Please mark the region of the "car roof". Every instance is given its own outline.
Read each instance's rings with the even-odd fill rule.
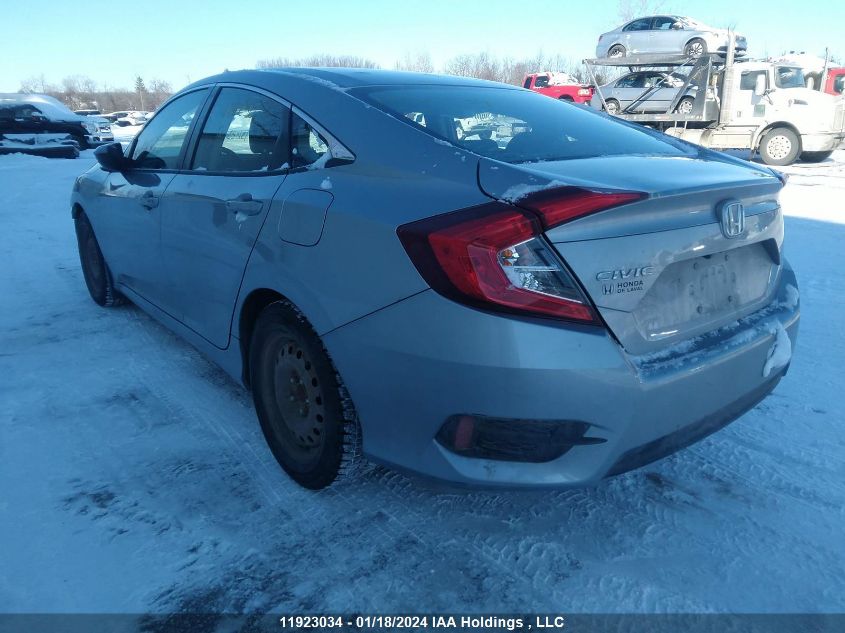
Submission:
[[[419,85],[433,85],[507,87],[517,89],[518,87],[486,80],[448,75],[364,68],[287,67],[265,69],[229,71],[196,82],[193,86],[224,82],[265,83],[321,83],[327,88],[344,90],[350,88],[366,86]]]

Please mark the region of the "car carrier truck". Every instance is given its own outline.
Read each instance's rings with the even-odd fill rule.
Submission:
[[[667,134],[714,149],[746,149],[759,154],[765,164],[780,166],[787,165],[799,159],[810,162],[819,162],[829,157],[845,138],[845,100],[806,87],[802,70],[799,66],[759,61],[735,61],[731,53],[727,55],[706,54],[694,59],[683,55],[663,55],[645,54],[621,58],[583,60],[595,84],[596,67],[624,67],[632,70],[654,68],[686,76],[686,81],[664,112],[646,114],[637,112],[638,107],[658,86],[647,87],[638,99],[613,115],[659,129]],[[678,108],[681,99],[689,96],[691,85],[696,87],[692,107]],[[603,109],[608,107],[600,87],[596,89]]]

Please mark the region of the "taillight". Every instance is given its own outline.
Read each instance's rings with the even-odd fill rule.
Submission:
[[[517,206],[496,202],[425,219],[401,226],[397,231],[399,238],[421,275],[434,290],[445,296],[462,303],[484,308],[516,313],[526,313],[586,323],[598,323],[596,314],[571,273],[542,236],[545,230],[584,215],[641,198],[644,194],[624,192],[618,193],[598,193],[575,188],[560,188],[536,193],[519,200]]]

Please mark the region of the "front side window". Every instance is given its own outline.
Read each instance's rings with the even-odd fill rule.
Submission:
[[[688,156],[694,151],[670,138],[618,122],[586,109],[572,107],[534,92],[513,89],[466,86],[416,85],[412,86],[374,86],[351,89],[352,94],[415,128],[480,155],[512,163],[565,160],[599,156],[636,154],[667,156]],[[422,112],[428,125],[422,127],[406,116],[407,112]],[[455,134],[459,126],[464,134]]]
[[[536,77],[535,86],[539,88],[542,87],[549,87],[549,76],[545,75]]]
[[[330,158],[328,142],[311,124],[294,112],[292,119],[291,134],[291,159],[292,167],[315,166],[320,160]]]
[[[779,66],[775,70],[775,83],[776,87],[785,89],[792,88],[805,88],[805,78],[802,69],[797,67]]]
[[[190,168],[197,171],[232,172],[272,171],[285,167],[288,159],[289,125],[290,109],[277,101],[253,91],[236,88],[223,88],[218,95],[201,132]]]
[[[191,123],[206,98],[208,91],[204,89],[188,93],[170,102],[146,125],[137,138],[131,157],[139,169],[176,169],[179,165],[179,160]]]
[[[665,16],[654,17],[652,28],[656,30],[671,30],[673,25],[677,22],[676,18]]]

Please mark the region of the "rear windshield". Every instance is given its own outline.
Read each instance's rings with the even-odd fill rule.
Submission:
[[[430,134],[483,156],[511,163],[553,161],[615,155],[645,155],[676,156],[689,155],[694,151],[668,137],[623,124],[583,107],[565,104],[557,100],[532,92],[507,88],[428,85],[408,86],[375,86],[353,89],[351,93],[378,108]]]

